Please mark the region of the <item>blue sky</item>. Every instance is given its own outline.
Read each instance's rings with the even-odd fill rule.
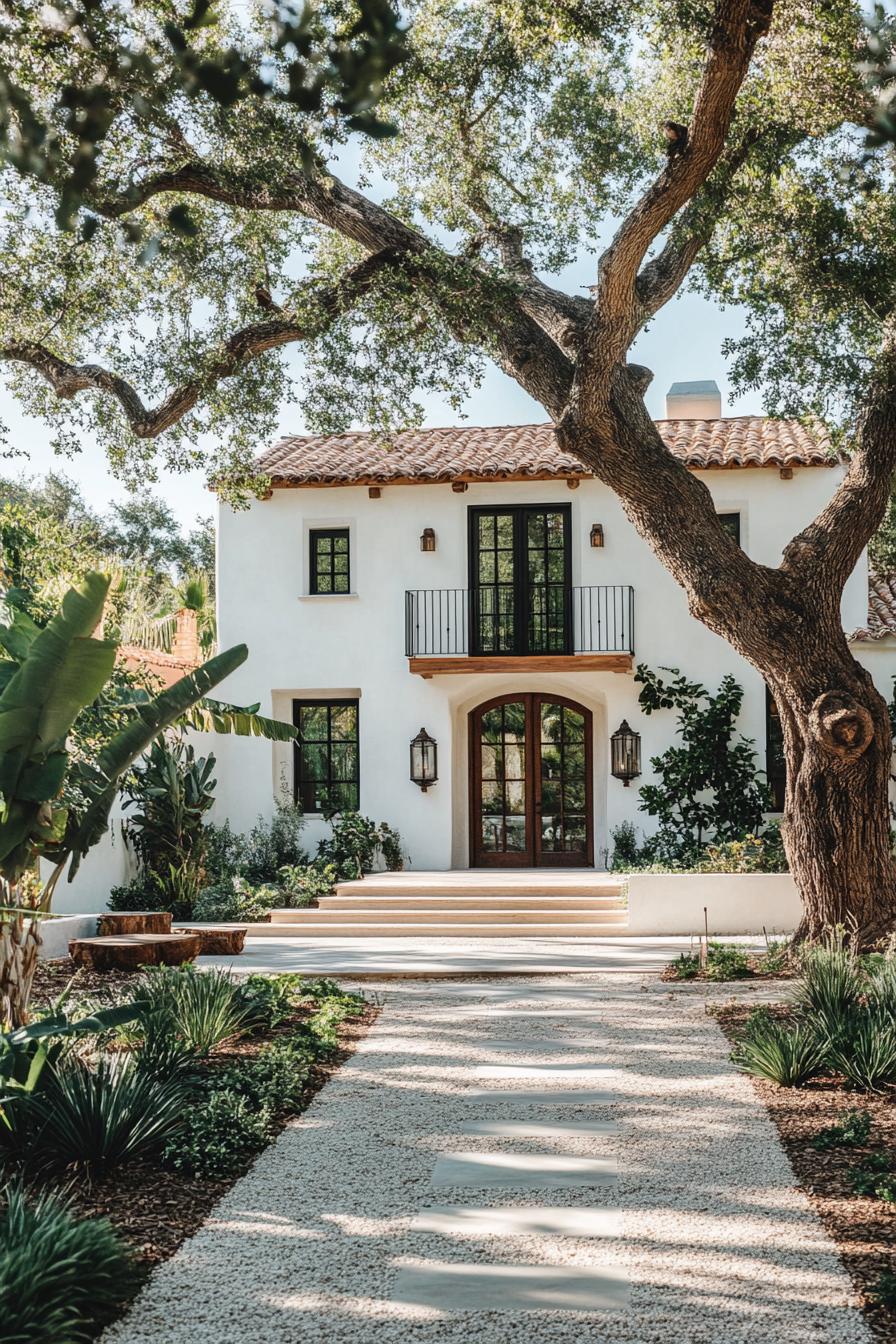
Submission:
[[[744,319],[737,309],[722,310],[698,296],[686,293],[667,307],[638,341],[630,357],[654,370],[654,380],[647,394],[648,409],[656,417],[663,415],[665,392],[673,381],[715,377],[722,392],[723,415],[761,413],[761,398],[756,392],[736,400],[730,392],[721,346],[725,338],[741,333]],[[85,438],[81,454],[72,459],[53,456],[48,429],[42,421],[22,414],[10,394],[0,384],[0,418],[10,427],[9,444],[26,455],[0,465],[0,471],[41,475],[50,468],[63,471],[79,483],[88,502],[99,509],[126,495],[123,487],[111,476],[103,453],[93,441]],[[491,368],[479,389],[470,398],[466,406],[467,423],[494,424],[538,422],[547,418],[542,408],[497,369]],[[213,501],[200,472],[185,474],[162,473],[155,490],[167,499],[179,520],[189,527],[197,516],[212,513]],[[595,259],[588,255],[565,274],[561,281],[571,292],[581,292],[593,279]],[[425,400],[427,425],[448,425],[456,418],[442,399],[434,397]],[[285,405],[279,430],[294,433],[305,430],[299,406]]]

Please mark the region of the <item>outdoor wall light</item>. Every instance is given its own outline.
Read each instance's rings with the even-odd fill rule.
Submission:
[[[630,781],[641,774],[641,735],[632,729],[624,719],[611,738],[611,774],[622,781],[627,788]]]
[[[604,548],[604,534],[603,525],[599,523],[594,523],[591,528],[590,535],[590,543],[592,548]]]
[[[410,742],[410,779],[424,792],[438,780],[437,742],[428,733],[424,727]]]
[[[436,535],[434,529],[430,527],[425,527],[420,537],[420,549],[424,552],[434,552],[436,549]]]

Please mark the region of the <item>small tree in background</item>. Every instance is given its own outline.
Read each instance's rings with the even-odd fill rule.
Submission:
[[[640,788],[640,809],[658,820],[658,830],[647,840],[642,856],[676,862],[702,859],[706,844],[740,840],[761,830],[764,812],[772,807],[771,795],[755,762],[754,742],[735,733],[744,691],[729,674],[724,678],[715,694],[680,674],[677,669],[660,669],[670,674],[666,680],[644,665],[639,665],[635,680],[643,684],[638,700],[646,716],[663,709],[677,709],[680,742],[650,761],[660,781]]]

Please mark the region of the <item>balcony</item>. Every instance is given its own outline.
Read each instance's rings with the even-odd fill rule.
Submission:
[[[634,651],[634,590],[629,584],[571,587],[560,584],[493,584],[474,589],[411,590],[405,593],[405,642],[410,671],[425,677],[455,673],[531,671],[632,671]]]

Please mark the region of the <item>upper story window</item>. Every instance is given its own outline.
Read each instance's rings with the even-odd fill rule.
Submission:
[[[315,595],[344,595],[350,593],[350,533],[348,528],[311,529],[310,536],[310,594]]]
[[[741,543],[741,526],[740,513],[736,512],[717,514],[717,516],[722,526],[729,534],[739,547]]]
[[[298,730],[295,746],[295,796],[305,813],[320,813],[326,811],[357,811],[359,806],[358,700],[293,700],[293,721]]]

